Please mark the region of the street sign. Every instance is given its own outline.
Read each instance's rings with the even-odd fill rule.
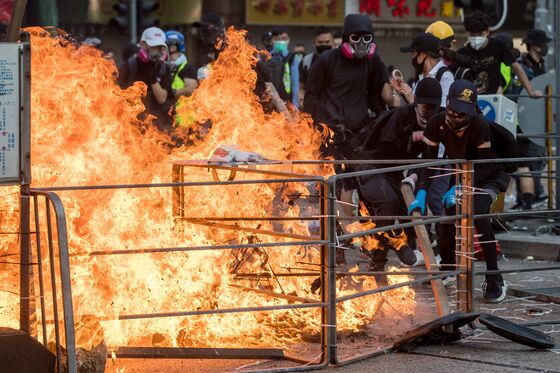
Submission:
[[[24,69],[23,59],[25,43],[0,43],[0,185],[13,184],[19,184],[24,182],[24,169],[28,169],[29,149],[29,125],[27,113],[28,106],[23,103],[28,99],[28,76],[23,75],[24,70],[28,71],[28,67]]]

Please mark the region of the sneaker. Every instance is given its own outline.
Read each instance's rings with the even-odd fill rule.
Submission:
[[[451,287],[456,285],[457,280],[456,276],[449,276],[442,279],[443,285],[446,287]]]
[[[489,303],[500,303],[506,298],[507,288],[505,284],[501,275],[488,275],[485,282],[482,284],[484,302]]]
[[[402,246],[396,251],[398,257],[402,263],[409,266],[413,266],[416,265],[418,259],[417,256],[412,248],[406,244]]]

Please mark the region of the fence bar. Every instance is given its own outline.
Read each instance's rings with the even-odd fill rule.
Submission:
[[[336,303],[338,303],[349,300],[375,294],[380,293],[402,287],[413,285],[415,284],[429,282],[438,279],[442,279],[446,277],[460,274],[463,271],[456,271],[452,272],[438,275],[425,277],[418,279],[387,286],[381,287],[367,291],[359,292],[340,297],[336,299]]]
[[[31,333],[30,317],[30,260],[30,242],[29,238],[30,224],[30,200],[30,189],[28,184],[21,185],[20,202],[20,273],[20,329],[27,333]]]
[[[253,307],[233,308],[223,309],[207,310],[185,311],[150,313],[124,315],[120,315],[115,319],[122,320],[130,320],[156,318],[191,316],[210,315],[234,313],[268,311],[281,310],[307,308],[317,308],[326,306],[327,303],[317,303],[292,304],[271,306]]]
[[[336,208],[335,201],[337,193],[336,186],[336,179],[328,178],[328,187],[327,191],[328,195],[326,202],[327,215],[332,217],[326,220],[327,225],[328,243],[327,251],[328,255],[328,265],[327,263],[328,272],[326,278],[324,279],[327,283],[327,299],[329,306],[328,319],[326,324],[331,326],[328,330],[328,335],[327,339],[328,345],[328,361],[332,364],[337,364],[337,329],[336,298],[337,294],[336,283],[336,256],[337,234],[336,218],[332,218],[336,215]]]
[[[462,238],[458,245],[457,242],[452,249],[455,250],[459,247],[458,263],[461,268],[467,268],[466,273],[462,273],[457,276],[457,300],[460,310],[466,313],[474,312],[474,265],[473,261],[474,249],[474,221],[473,217],[474,205],[474,197],[472,193],[462,193],[460,196],[460,191],[457,187],[456,194],[456,200],[462,202],[456,205],[457,210],[463,216],[460,221],[460,226],[456,228],[457,236]],[[470,188],[474,186],[474,175],[472,162],[461,163],[462,174],[457,175],[457,184],[461,184],[463,187]]]
[[[545,267],[523,268],[516,269],[500,270],[495,270],[477,271],[473,274],[478,275],[496,274],[513,273],[523,273],[528,272],[543,271],[556,270],[560,270],[560,266],[545,266]]]
[[[42,257],[40,237],[40,224],[38,208],[38,199],[37,195],[33,195],[34,205],[35,229],[36,240],[37,258],[38,266],[39,284],[40,294],[41,316],[43,340],[43,345],[47,347],[47,331],[46,322],[45,301],[44,282],[43,278]]]
[[[335,287],[335,281],[331,281],[331,272],[334,272],[334,264],[331,260],[330,235],[330,223],[332,218],[328,217],[330,214],[330,205],[335,203],[329,198],[330,189],[328,183],[322,182],[319,186],[319,193],[322,198],[320,200],[320,215],[322,216],[320,226],[320,234],[321,240],[325,242],[320,247],[321,271],[320,269],[321,292],[321,302],[325,304],[321,311],[321,348],[322,350],[321,363],[328,365],[331,357],[330,344],[332,344],[331,328],[330,318],[332,313],[336,312],[329,299],[331,288]]]

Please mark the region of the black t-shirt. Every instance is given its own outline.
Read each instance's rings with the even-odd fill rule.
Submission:
[[[306,84],[309,72],[309,70],[314,63],[315,63],[319,56],[317,53],[313,53],[309,55],[305,55],[303,59],[300,62],[299,67],[298,65],[299,75],[299,83]],[[309,66],[306,66],[305,62],[306,62],[307,57],[311,59]]]
[[[131,57],[124,66],[124,70],[122,76],[120,77],[122,86],[125,88],[131,85],[133,82],[140,81],[144,82],[148,87],[146,96],[142,98],[147,113],[151,114],[157,117],[156,124],[161,128],[166,128],[171,124],[172,119],[169,115],[169,111],[174,101],[171,85],[172,83],[172,75],[170,67],[166,63],[159,61],[156,63],[151,62],[147,63],[142,61],[137,57]],[[168,92],[167,99],[163,104],[158,103],[153,93],[150,82],[155,70],[157,78],[162,88]]]
[[[458,53],[466,55],[472,58],[476,76],[475,82],[477,85],[478,94],[495,94],[500,86],[501,82],[501,76],[500,65],[503,63],[509,66],[515,62],[515,57],[505,43],[499,40],[493,38],[489,38],[486,47],[480,50],[475,50],[469,45],[458,50]]]
[[[356,133],[368,122],[369,110],[378,113],[384,110],[381,94],[384,84],[388,82],[388,75],[385,66],[377,53],[372,58],[352,59],[345,57],[339,49],[332,49],[321,54],[309,71],[304,102],[304,111],[311,114],[317,123],[324,123],[337,131],[342,127]]]

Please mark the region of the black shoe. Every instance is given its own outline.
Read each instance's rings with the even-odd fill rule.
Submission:
[[[505,284],[501,275],[497,274],[498,275],[486,275],[486,281],[482,284],[484,302],[489,303],[498,303],[502,302],[505,298],[507,293],[507,288]]]
[[[417,262],[417,256],[412,248],[407,244],[404,245],[399,248],[401,249],[396,250],[397,255],[401,262],[406,265],[410,266],[414,266]]]

